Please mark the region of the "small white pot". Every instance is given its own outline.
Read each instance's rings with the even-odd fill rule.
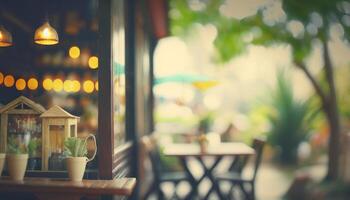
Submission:
[[[18,181],[23,180],[25,173],[27,165],[28,159],[28,154],[8,154],[7,156],[8,172],[9,170],[10,179]]]
[[[67,168],[70,180],[73,181],[82,181],[83,176],[85,171],[86,165],[88,161],[88,158],[86,157],[68,157],[66,158],[67,162]]]
[[[5,162],[6,154],[2,153],[0,153],[0,176],[1,176]]]

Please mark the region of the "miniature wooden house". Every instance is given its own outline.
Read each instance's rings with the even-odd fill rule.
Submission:
[[[55,154],[62,154],[64,149],[64,142],[65,138],[72,137],[77,137],[77,124],[79,117],[72,115],[64,110],[58,106],[53,106],[48,110],[41,115],[42,121],[42,134],[43,132],[42,149],[43,154],[42,157],[42,170],[49,170],[49,159]]]
[[[6,152],[7,146],[8,137],[14,137],[17,139],[22,140],[22,142],[28,142],[29,139],[42,139],[42,134],[41,121],[39,116],[46,111],[44,107],[23,96],[20,96],[6,105],[0,109],[1,118],[0,141],[0,152]],[[38,155],[42,155],[39,152]]]

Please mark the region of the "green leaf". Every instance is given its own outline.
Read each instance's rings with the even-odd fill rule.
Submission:
[[[24,154],[28,153],[28,149],[26,145],[22,143],[12,135],[8,137],[7,149],[7,153],[12,154]]]
[[[87,155],[87,145],[85,139],[82,139],[74,137],[69,137],[71,138],[66,138],[66,140],[64,142],[64,154],[68,156],[77,157],[83,157]]]
[[[32,139],[31,139],[28,144],[27,149],[28,147],[28,153],[30,157],[34,157],[37,156],[37,152],[39,148],[41,145],[41,140],[36,138]]]

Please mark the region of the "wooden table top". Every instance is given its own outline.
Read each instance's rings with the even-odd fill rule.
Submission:
[[[73,182],[66,179],[60,179],[38,178],[26,178],[22,181],[14,181],[10,180],[6,177],[0,177],[0,192],[18,192],[47,193],[60,193],[71,194],[94,195],[114,195],[127,196],[131,195],[136,184],[136,178],[123,178],[112,180],[84,180],[81,182]]]
[[[208,146],[206,152],[201,152],[200,147],[199,145],[195,143],[185,144],[174,144],[166,145],[164,148],[164,155],[169,156],[175,156],[179,157],[190,156],[230,156],[247,155],[251,155],[255,154],[255,153],[254,149],[247,145],[243,143],[237,142],[233,142],[231,143],[223,143],[211,145]]]

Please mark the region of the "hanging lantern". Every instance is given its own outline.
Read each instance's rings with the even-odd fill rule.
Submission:
[[[41,45],[54,45],[58,43],[59,41],[58,35],[56,31],[49,23],[50,22],[45,22],[43,25],[38,28],[35,32],[34,38],[34,42]]]
[[[0,47],[5,47],[12,46],[12,35],[2,26],[0,26]]]

